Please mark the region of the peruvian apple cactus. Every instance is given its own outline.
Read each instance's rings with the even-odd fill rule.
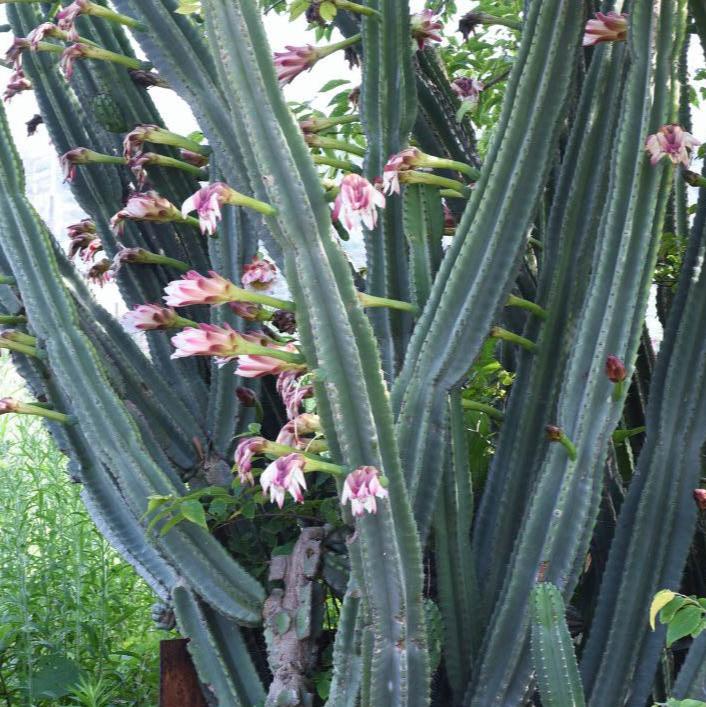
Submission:
[[[703,595],[700,469],[706,421],[706,190],[690,211],[685,183],[703,187],[705,178],[686,170],[699,144],[691,133],[686,56],[691,33],[706,41],[706,16],[699,2],[636,0],[596,10],[577,0],[482,1],[459,22],[464,41],[452,40],[455,2],[432,2],[416,15],[405,0],[295,0],[276,7],[307,19],[317,40],[271,51],[257,0],[77,0],[71,3],[1,0],[15,36],[5,62],[12,71],[4,99],[31,89],[85,219],[69,228],[68,258],[30,205],[6,120],[0,118],[0,348],[8,349],[36,400],[0,400],[0,413],[41,415],[67,456],[97,526],[176,614],[210,703],[222,705],[311,705],[392,707],[426,705],[643,705],[673,697],[706,699],[701,641],[672,645],[671,652],[690,650],[671,695],[675,661],[661,661],[665,631],[650,631],[647,611],[657,588]],[[334,99],[329,112],[285,101],[282,89],[339,51],[363,76]],[[186,136],[167,130],[148,92],[164,86],[188,102],[202,132]],[[95,282],[115,279],[128,310],[119,323],[94,301],[80,273]],[[665,334],[657,358],[644,325],[648,296],[654,286]],[[345,242],[365,248],[365,268],[354,267]]]

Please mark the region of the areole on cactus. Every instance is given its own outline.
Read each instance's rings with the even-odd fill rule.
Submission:
[[[70,227],[66,258],[26,198],[21,167],[3,111],[0,139],[0,348],[10,351],[36,402],[0,399],[0,413],[41,415],[78,470],[90,511],[109,539],[174,611],[210,702],[225,707],[285,704],[380,707],[582,704],[601,707],[687,697],[706,700],[699,669],[654,679],[665,634],[648,626],[650,598],[657,589],[699,593],[698,572],[681,573],[704,543],[692,541],[703,502],[699,453],[706,439],[706,200],[701,177],[685,171],[684,178],[703,189],[691,224],[681,175],[699,144],[690,124],[684,48],[687,29],[706,40],[706,16],[696,3],[639,0],[593,15],[583,3],[546,0],[481,5],[458,19],[463,42],[448,42],[453,2],[414,14],[407,1],[292,0],[276,8],[310,20],[327,42],[270,50],[258,0],[131,0],[63,2],[49,11],[39,0],[1,0],[15,35],[5,61],[13,71],[4,98],[32,89],[71,188],[87,217]],[[287,103],[281,89],[339,50],[363,65],[360,89],[352,85],[325,110]],[[656,360],[643,324],[662,233],[677,233],[681,277],[659,306],[666,336]],[[147,90],[158,84],[186,100],[201,130],[189,136],[168,130]],[[96,283],[113,277],[128,310],[119,323],[93,300],[75,263]],[[468,62],[469,52],[497,41],[504,51],[484,73]],[[342,248],[346,238],[365,247],[365,268],[355,268]],[[570,634],[563,615],[567,604],[583,628]],[[702,649],[697,639],[684,665],[696,664]],[[199,503],[198,523],[184,510]],[[133,55],[138,42],[148,63]]]

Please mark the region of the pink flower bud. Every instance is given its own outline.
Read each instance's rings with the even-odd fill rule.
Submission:
[[[0,399],[0,414],[15,413],[19,412],[20,406],[20,402],[12,398],[7,397]]]
[[[277,269],[275,265],[265,258],[260,258],[257,254],[251,262],[244,266],[241,281],[244,286],[249,286],[259,290],[268,289],[277,276]]]
[[[236,288],[231,282],[213,271],[209,271],[209,276],[204,276],[195,271],[189,271],[181,279],[170,282],[165,289],[166,296],[164,298],[166,304],[171,307],[179,307],[203,304],[213,305],[233,301],[238,295]]]
[[[264,493],[269,493],[271,502],[276,503],[281,509],[284,504],[285,496],[288,491],[296,502],[300,503],[304,501],[303,492],[306,488],[306,483],[304,475],[305,458],[299,454],[295,453],[276,459],[265,470],[259,479]]]
[[[180,156],[183,161],[188,163],[199,168],[202,168],[208,165],[209,158],[201,154],[184,149],[180,149]]]
[[[593,46],[601,42],[624,41],[627,36],[628,27],[627,14],[624,13],[620,14],[612,11],[607,13],[597,12],[594,19],[588,20],[583,38],[583,46]]]
[[[202,188],[184,202],[181,213],[185,216],[196,210],[199,219],[202,233],[209,236],[214,235],[218,225],[222,218],[221,209],[228,201],[229,196],[233,193],[232,189],[222,182],[217,182]]]
[[[340,220],[351,235],[362,236],[362,224],[370,231],[376,227],[378,217],[377,207],[385,208],[385,196],[379,191],[366,179],[356,174],[352,173],[343,177],[340,187],[340,192],[336,198],[333,213],[334,220]]]
[[[702,144],[694,136],[684,130],[681,126],[674,124],[661,126],[657,133],[650,135],[646,141],[645,148],[651,155],[650,161],[653,166],[666,156],[675,165],[680,163],[687,167],[690,163],[689,150]]]
[[[113,267],[116,272],[125,264],[137,264],[150,262],[149,258],[150,254],[147,250],[137,247],[128,248],[126,247],[120,246],[113,260]]]
[[[178,358],[192,356],[215,356],[220,358],[222,363],[232,360],[238,353],[239,348],[246,339],[229,325],[220,326],[201,323],[197,328],[189,327],[178,333],[171,340],[176,349],[171,358]]]
[[[124,227],[124,222],[128,220],[141,221],[149,221],[163,223],[178,221],[182,221],[182,216],[177,207],[154,191],[131,194],[125,207],[116,214],[111,220],[111,226],[116,233],[122,234]]]
[[[432,42],[442,42],[442,37],[439,31],[443,29],[443,25],[438,19],[433,11],[429,9],[426,9],[421,12],[412,15],[410,21],[412,37],[416,40],[419,50],[423,50],[426,46],[430,46]]]
[[[33,86],[30,80],[26,78],[22,69],[17,69],[11,76],[3,95],[3,101],[7,102],[13,98],[16,95],[24,91],[31,90]]]
[[[142,304],[135,307],[121,317],[121,322],[125,329],[130,333],[136,333],[140,331],[155,330],[163,330],[180,326],[179,322],[179,318],[175,310],[155,304]]]
[[[699,488],[693,490],[693,497],[700,511],[706,511],[706,490]]]
[[[84,219],[79,222],[68,226],[67,229],[67,234],[70,239],[72,239],[82,235],[96,234],[97,230],[94,222],[90,219]]]
[[[317,414],[304,413],[294,418],[289,420],[281,429],[276,439],[276,443],[305,450],[312,440],[306,436],[319,431],[321,428],[320,420]]]
[[[416,147],[409,147],[390,157],[384,167],[383,172],[382,189],[385,194],[400,193],[399,172],[412,169],[418,164],[422,153]]]
[[[377,512],[377,505],[376,498],[384,499],[388,497],[388,492],[380,483],[378,470],[371,466],[363,466],[350,473],[345,480],[341,496],[341,504],[345,505],[350,500],[352,514],[357,517],[362,515],[366,512],[373,514]]]
[[[315,47],[308,45],[299,47],[295,46],[287,45],[284,52],[275,52],[274,57],[275,68],[280,85],[288,84],[302,72],[311,68],[315,64],[319,57]]]
[[[551,441],[561,441],[563,433],[561,429],[554,425],[548,425],[545,427],[547,438]]]
[[[608,355],[606,360],[605,369],[606,375],[611,382],[615,383],[619,383],[625,380],[626,376],[626,371],[625,366],[622,360],[616,356],[612,355]]]
[[[227,304],[235,314],[245,321],[263,321],[263,309],[260,305],[251,302],[237,301],[232,301]]]
[[[237,445],[234,458],[240,481],[244,485],[254,485],[254,480],[252,471],[253,458],[264,451],[267,440],[261,437],[249,437],[241,440]]]

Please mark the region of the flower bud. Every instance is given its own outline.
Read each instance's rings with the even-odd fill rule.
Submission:
[[[20,408],[20,402],[12,398],[7,397],[0,399],[0,414],[15,413],[19,412]]]
[[[255,407],[257,402],[257,397],[255,393],[252,389],[243,386],[236,388],[236,395],[239,401],[244,407],[249,408]]]
[[[693,497],[700,511],[706,511],[706,489],[697,488],[693,492]]]
[[[545,428],[547,434],[547,438],[551,441],[560,441],[563,435],[562,431],[559,427],[552,425],[547,425]]]
[[[624,363],[616,356],[612,355],[608,355],[606,361],[605,368],[605,372],[609,380],[614,383],[619,383],[625,380],[626,376],[626,371]]]

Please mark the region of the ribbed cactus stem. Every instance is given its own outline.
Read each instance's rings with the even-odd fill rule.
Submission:
[[[500,339],[508,342],[509,343],[516,344],[532,352],[536,350],[536,344],[527,338],[509,331],[501,327],[496,326],[491,329],[490,333],[490,337]]]
[[[464,409],[483,413],[487,415],[491,418],[501,423],[505,418],[504,414],[491,405],[462,398],[461,403]]]
[[[545,309],[535,303],[520,297],[514,295],[510,295],[506,303],[506,306],[511,307],[518,307],[527,310],[544,321],[547,317],[547,313]]]

